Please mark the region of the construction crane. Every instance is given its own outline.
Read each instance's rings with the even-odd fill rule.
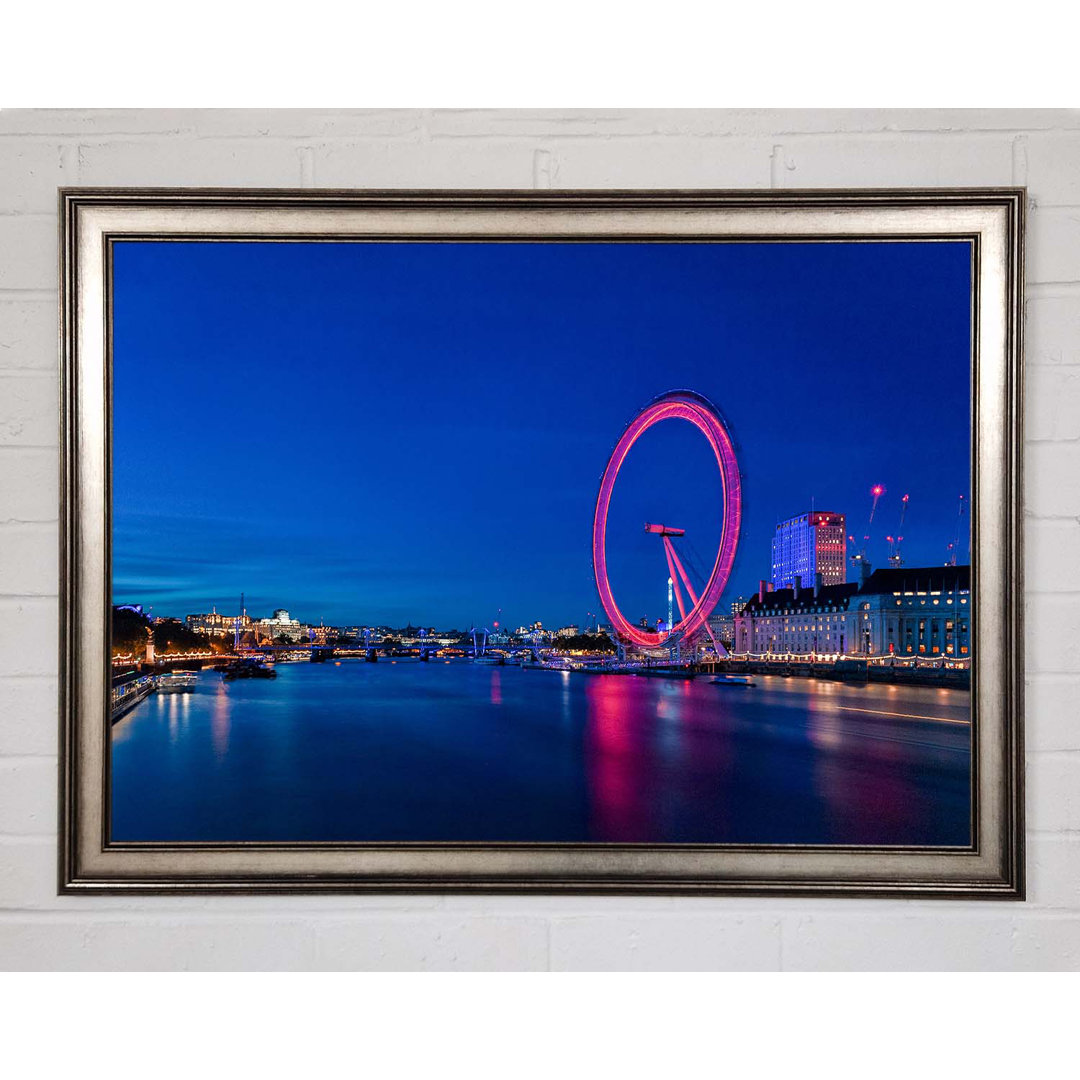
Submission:
[[[875,484],[870,491],[872,501],[866,533],[863,538],[863,543],[857,552],[849,557],[853,567],[861,569],[864,564],[869,568],[868,557],[868,550],[874,517],[880,498],[884,495],[886,490],[882,484]],[[853,537],[848,538],[853,541]]]
[[[234,652],[238,652],[241,644],[242,636],[242,629],[246,612],[244,592],[242,592],[240,598],[240,613],[236,618],[234,626]],[[259,641],[256,640],[256,646]]]
[[[890,542],[890,552],[888,559],[890,566],[899,568],[903,565],[901,545],[904,538],[902,534],[908,504],[910,497],[908,493],[902,497],[898,532],[895,538],[887,537]]]
[[[959,497],[957,520],[954,540],[947,545],[947,553],[946,566],[955,567],[957,564],[957,553],[959,546],[961,529],[965,508],[965,497],[962,493]]]

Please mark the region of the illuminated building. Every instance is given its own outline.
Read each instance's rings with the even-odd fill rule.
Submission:
[[[729,645],[735,641],[735,620],[734,615],[720,615],[714,614],[709,617],[708,622],[713,634],[716,639]]]
[[[571,624],[563,627],[554,632],[554,638],[569,637],[573,637],[578,636],[580,632],[580,628],[576,625]]]
[[[791,589],[800,581],[807,586],[814,581],[817,574],[821,574],[822,585],[828,586],[846,583],[846,528],[844,515],[825,511],[812,511],[795,516],[779,523],[772,542],[772,581],[777,589]]]
[[[245,614],[240,616],[229,616],[216,613],[216,606],[211,613],[186,615],[184,622],[189,630],[202,632],[214,636],[224,636],[235,633],[238,618],[242,630],[250,629],[252,622],[251,618]]]
[[[863,584],[849,583],[768,590],[765,582],[736,619],[735,652],[741,654],[894,656],[961,659],[971,655],[971,603],[969,566],[922,568],[891,568],[874,571]]]
[[[291,618],[289,612],[284,609],[276,609],[271,618],[258,620],[254,625],[257,634],[273,640],[283,638],[289,641],[297,641],[301,639],[303,632],[299,621]]]

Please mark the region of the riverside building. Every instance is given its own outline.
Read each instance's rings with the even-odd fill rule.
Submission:
[[[797,578],[806,583],[812,583],[820,573],[823,586],[829,586],[846,583],[846,527],[844,514],[813,510],[778,523],[772,543],[772,581],[777,589],[792,588]]]
[[[863,583],[823,584],[819,578],[813,587],[803,587],[798,577],[791,588],[773,589],[771,583],[761,582],[758,593],[736,618],[735,653],[745,655],[820,656],[886,656],[961,659],[971,656],[971,603],[969,566],[920,568],[890,568],[871,572]]]
[[[238,615],[225,615],[217,613],[215,607],[211,613],[193,614],[185,615],[185,624],[189,630],[206,633],[212,636],[224,636],[234,634],[237,628],[238,620],[241,632],[250,629],[252,624],[251,618],[247,614]]]
[[[272,617],[258,620],[255,624],[255,629],[260,638],[264,638],[274,641],[281,639],[292,642],[300,641],[303,636],[301,625],[298,620],[291,618],[290,613],[284,609],[276,609],[273,613]]]

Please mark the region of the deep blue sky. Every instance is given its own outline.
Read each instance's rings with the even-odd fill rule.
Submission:
[[[671,388],[695,388],[719,405],[734,433],[744,477],[744,528],[729,597],[749,593],[768,572],[774,522],[815,506],[849,514],[848,533],[863,536],[873,483],[885,484],[869,555],[876,566],[885,566],[885,534],[896,531],[900,495],[911,493],[904,548],[907,565],[941,565],[956,528],[957,496],[969,493],[969,247],[961,243],[677,244],[422,244],[121,242],[115,246],[114,459],[114,600],[152,605],[155,615],[236,609],[241,589],[256,616],[280,606],[309,621],[465,626],[502,617],[504,624],[581,622],[598,607],[589,556],[591,519],[599,476],[624,425],[647,401]],[[616,488],[609,528],[613,585],[628,617],[664,615],[667,574],[659,542],[641,529],[647,519],[685,527],[689,562],[711,562],[718,537],[719,481],[704,441],[687,424],[671,420],[652,430],[634,448]],[[960,557],[968,559],[966,518]]]

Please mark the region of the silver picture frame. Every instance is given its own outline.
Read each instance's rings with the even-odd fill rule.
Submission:
[[[61,447],[59,892],[252,893],[400,892],[800,895],[1023,899],[1024,891],[1022,551],[1022,330],[1025,191],[1017,188],[809,191],[421,191],[70,189],[60,191],[60,443]],[[972,248],[972,636],[972,844],[962,848],[759,845],[292,843],[116,843],[109,841],[109,618],[111,599],[111,252],[114,241],[131,238],[288,240],[652,242],[967,240]]]

